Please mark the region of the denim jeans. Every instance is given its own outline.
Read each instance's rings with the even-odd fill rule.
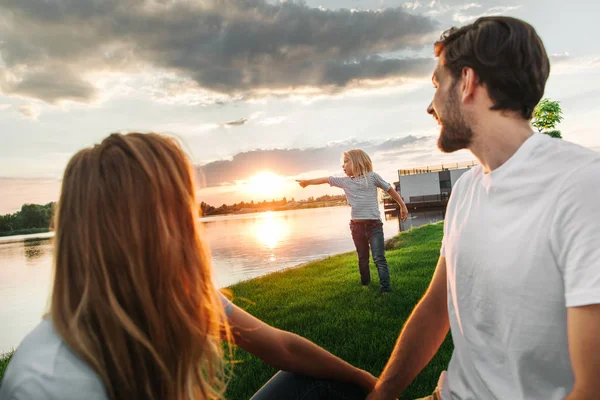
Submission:
[[[369,256],[369,249],[371,250],[372,256],[378,272],[382,292],[391,290],[389,269],[385,255],[383,228],[383,223],[379,220],[367,220],[365,221],[350,221],[350,227],[354,243],[357,251],[358,257],[359,270],[362,284],[367,286],[370,282]]]
[[[363,389],[356,385],[330,380],[314,378],[296,374],[289,372],[280,371],[271,378],[250,400],[364,400],[367,394]]]

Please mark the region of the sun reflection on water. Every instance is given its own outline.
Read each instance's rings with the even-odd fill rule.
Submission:
[[[255,231],[255,236],[257,240],[269,249],[272,250],[276,249],[280,243],[286,239],[289,235],[290,229],[289,222],[285,219],[276,217],[273,212],[267,212],[260,218],[256,220]],[[276,259],[275,254],[270,254],[270,261],[275,261]]]

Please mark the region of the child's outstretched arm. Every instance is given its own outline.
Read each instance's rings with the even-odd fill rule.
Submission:
[[[388,190],[388,194],[400,205],[400,216],[403,221],[407,220],[408,212],[407,208],[399,193],[392,187]]]
[[[321,177],[323,178],[319,178],[304,180],[296,180],[302,188],[304,188],[310,185],[316,185],[329,183],[329,178],[327,177]]]

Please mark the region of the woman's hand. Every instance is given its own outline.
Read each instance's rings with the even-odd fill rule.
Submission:
[[[308,186],[309,185],[308,180],[296,180],[302,188],[304,188]]]

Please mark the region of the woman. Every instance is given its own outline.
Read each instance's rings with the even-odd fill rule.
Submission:
[[[21,343],[7,369],[0,392],[0,399],[67,399],[106,400],[165,399],[182,400],[223,398],[227,379],[224,363],[223,338],[254,354],[272,366],[292,373],[280,373],[256,395],[256,399],[293,398],[321,392],[339,399],[362,398],[374,386],[375,378],[367,372],[357,369],[303,338],[268,326],[230,303],[213,286],[210,258],[197,223],[198,205],[195,196],[194,175],[190,162],[174,140],[159,135],[133,133],[128,135],[112,134],[100,144],[80,151],[70,161],[65,171],[55,222],[54,253],[54,283],[49,314]]]

